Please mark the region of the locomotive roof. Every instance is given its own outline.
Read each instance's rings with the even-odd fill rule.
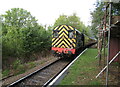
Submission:
[[[76,29],[74,30],[80,34],[83,34],[81,32]]]

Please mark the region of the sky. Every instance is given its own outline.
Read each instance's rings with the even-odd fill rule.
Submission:
[[[71,15],[74,13],[76,13],[79,18],[80,16],[80,20],[86,25],[90,25],[91,18],[90,13],[90,11],[93,11],[95,6],[93,4],[97,1],[95,0],[1,0],[0,10],[0,14],[5,14],[5,11],[10,10],[12,8],[22,8],[30,12],[32,15],[33,16],[37,19],[39,24],[46,25],[52,25],[54,24],[56,19],[61,15],[63,14],[66,15],[70,16]]]

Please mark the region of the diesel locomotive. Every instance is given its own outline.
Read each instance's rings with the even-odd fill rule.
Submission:
[[[58,26],[53,29],[52,36],[52,47],[51,49],[52,53],[58,56],[69,56],[75,54],[76,54],[77,50],[84,47],[86,44],[87,40],[84,40],[89,37],[85,37],[85,35],[76,29],[71,26],[67,25],[60,25]]]

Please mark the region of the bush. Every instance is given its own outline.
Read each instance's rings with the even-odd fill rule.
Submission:
[[[17,8],[13,8],[13,9],[6,11],[7,12],[3,15],[1,15],[0,19],[2,19],[2,57],[4,68],[5,70],[6,66],[8,68],[12,67],[9,65],[13,63],[10,62],[8,63],[9,60],[14,61],[16,61],[13,64],[13,68],[17,69],[17,67],[20,68],[22,68],[22,66],[20,66],[21,62],[27,62],[36,59],[33,54],[37,53],[41,53],[42,55],[43,51],[45,55],[46,53],[46,51],[50,50],[51,44],[51,31],[46,29],[44,26],[38,24],[36,19],[30,13],[23,9]],[[1,43],[1,39],[0,37],[0,41]]]

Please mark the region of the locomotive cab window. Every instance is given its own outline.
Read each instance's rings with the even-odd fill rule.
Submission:
[[[58,36],[58,31],[54,31],[53,34],[54,38],[57,38]]]
[[[69,31],[69,38],[74,38],[74,35],[73,31]]]

